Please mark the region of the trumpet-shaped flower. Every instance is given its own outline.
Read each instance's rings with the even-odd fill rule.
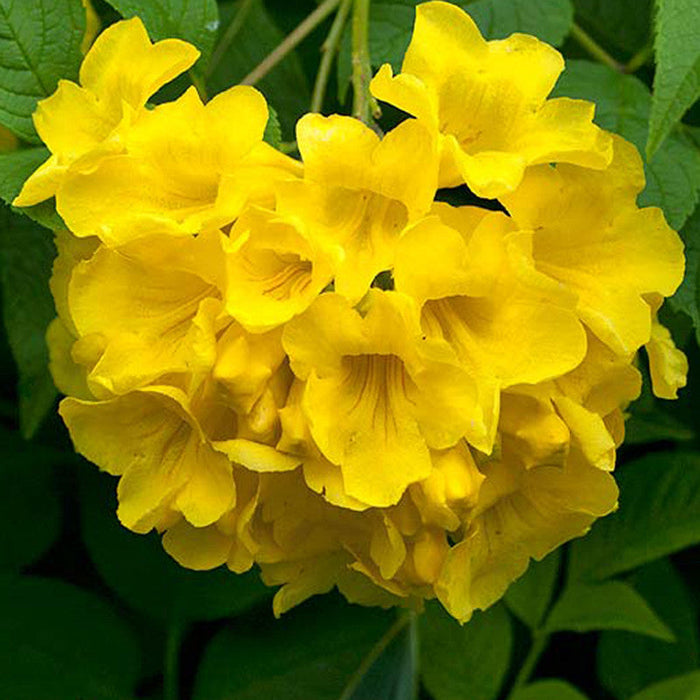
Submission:
[[[669,297],[681,283],[684,269],[683,244],[676,232],[670,229],[660,209],[655,207],[636,208],[636,196],[644,186],[643,166],[635,147],[617,135],[614,139],[614,159],[607,170],[596,171],[565,164],[554,167],[544,165],[529,169],[518,190],[502,198],[510,214],[521,229],[532,230],[532,255],[538,270],[564,284],[578,296],[578,313],[585,324],[605,343],[618,354],[629,355],[650,340],[652,313],[643,295],[654,293]]]
[[[251,207],[237,221],[230,233],[230,242],[226,247],[227,277],[226,304],[227,311],[251,332],[260,332],[282,324],[305,310],[315,298],[332,280],[332,259],[329,251],[324,251],[308,233],[303,221],[287,218],[269,210]]]
[[[595,168],[606,167],[611,155],[609,136],[592,123],[594,104],[566,98],[546,99],[565,65],[562,56],[551,47],[529,35],[515,34],[504,40],[485,41],[471,18],[460,8],[445,2],[428,2],[417,6],[414,31],[400,74],[394,77],[388,63],[382,67],[371,83],[372,92],[377,97],[415,116],[440,138],[441,164],[440,186],[453,186],[463,181],[480,197],[494,198],[517,188],[527,166],[538,163],[567,162]]]
[[[416,308],[411,299],[394,292],[382,292],[372,289],[359,311],[352,309],[340,294],[322,294],[305,314],[292,320],[285,329],[283,343],[295,375],[306,381],[302,406],[313,439],[327,459],[341,467],[346,494],[368,505],[387,506],[397,502],[408,485],[427,477],[431,470],[429,448],[442,449],[451,447],[464,436],[483,447],[485,436],[483,421],[475,400],[475,387],[467,372],[463,370],[446,342],[422,337]]]
[[[125,138],[126,152],[101,160],[90,173],[74,172],[65,178],[57,194],[57,209],[70,229],[78,236],[95,235],[112,247],[148,234],[186,235],[230,224],[250,199],[272,204],[273,198],[272,182],[276,179],[294,178],[300,171],[298,164],[262,141],[269,112],[263,96],[252,87],[236,86],[220,94],[204,105],[193,87],[176,101],[158,106],[131,128]],[[232,119],[236,119],[236,129],[231,128]]]
[[[414,120],[408,120],[380,139],[372,130],[357,120],[340,116],[324,117],[309,113],[297,124],[297,141],[304,163],[304,181],[283,184],[278,190],[278,211],[303,219],[311,235],[328,248],[339,247],[342,253],[335,262],[335,291],[356,303],[364,294],[377,274],[393,265],[396,244],[405,226],[428,212],[436,187],[437,165],[435,144],[427,130]]]
[[[144,113],[147,100],[162,86],[190,67],[198,59],[199,51],[193,46],[177,39],[168,39],[152,44],[140,19],[136,17],[113,25],[100,34],[88,52],[81,66],[79,75],[80,85],[61,79],[55,93],[39,103],[33,118],[37,132],[53,155],[30,176],[13,204],[17,206],[30,206],[53,196],[68,173],[91,170],[103,157],[123,151],[125,131]]]

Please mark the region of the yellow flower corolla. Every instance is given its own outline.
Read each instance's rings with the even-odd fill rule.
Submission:
[[[567,162],[594,168],[603,168],[610,160],[610,137],[592,123],[594,104],[566,98],[546,99],[565,65],[563,59],[555,49],[529,35],[515,34],[503,40],[485,41],[470,16],[458,7],[446,2],[428,2],[417,6],[414,32],[399,75],[393,77],[391,67],[385,64],[373,79],[371,89],[375,96],[415,116],[439,136],[441,157],[440,186],[453,186],[463,181],[480,197],[493,198],[514,190],[521,180],[527,166],[538,163]]]
[[[249,200],[272,203],[274,199],[271,181],[293,177],[301,170],[297,164],[262,141],[268,114],[266,102],[257,89],[237,85],[203,104],[195,88],[190,88],[176,101],[158,106],[143,116],[124,136],[125,152],[103,159],[88,173],[75,172],[65,177],[56,195],[57,209],[72,232],[79,236],[96,235],[109,245],[119,245],[139,237],[152,234],[186,235],[231,224]],[[235,117],[236,129],[230,127]]]
[[[116,24],[98,37],[82,65],[81,87],[65,82],[36,112],[37,127],[53,155],[27,182],[18,203],[31,204],[52,195],[69,230],[56,232],[57,255],[51,282],[58,317],[47,330],[51,372],[66,397],[59,408],[77,450],[118,479],[119,519],[135,532],[160,531],[165,549],[182,565],[200,570],[224,565],[237,574],[257,565],[266,584],[279,586],[273,604],[275,615],[333,587],[360,604],[417,607],[434,597],[460,622],[495,602],[527,567],[616,508],[618,495],[613,474],[627,407],[642,391],[636,353],[645,345],[655,394],[672,399],[686,382],[687,361],[657,317],[664,299],[675,291],[683,275],[683,246],[658,209],[636,207],[645,180],[635,147],[594,127],[590,103],[547,97],[564,64],[557,51],[524,34],[486,43],[464,11],[443,2],[419,5],[413,38],[399,76],[384,67],[372,83],[374,92],[412,115],[381,137],[355,118],[308,114],[296,126],[302,164],[262,142],[269,111],[262,95],[250,87],[234,86],[204,104],[193,88],[172,102],[145,107],[151,93],[192,63],[198,52],[183,42],[150,43],[138,19]],[[436,202],[437,187],[463,182],[482,197],[499,197],[505,212]]]
[[[130,124],[144,113],[147,100],[161,87],[192,66],[199,56],[199,51],[193,46],[177,39],[168,39],[152,44],[140,19],[136,17],[113,25],[99,35],[85,57],[79,72],[80,85],[61,79],[55,93],[39,103],[33,118],[37,132],[53,155],[28,178],[13,204],[17,206],[30,206],[53,196],[67,173],[89,170],[102,158],[123,150],[123,134]]]
[[[380,139],[369,127],[354,119],[335,115],[330,117],[308,114],[297,123],[297,142],[304,164],[304,180],[280,186],[278,190],[278,209],[282,212],[303,219],[311,234],[326,247],[340,247],[342,255],[335,259],[335,291],[355,303],[364,295],[377,273],[392,267],[396,244],[405,226],[429,211],[437,184],[437,158],[434,140],[425,128],[414,120],[407,120]]]
[[[537,383],[563,374],[580,363],[586,352],[585,332],[575,313],[575,298],[555,282],[535,270],[534,265],[513,242],[520,236],[510,218],[499,212],[488,213],[472,207],[454,209],[445,204],[436,204],[433,210],[437,216],[426,218],[405,234],[399,244],[394,275],[397,289],[414,297],[420,306],[422,327],[427,336],[443,338],[453,347],[460,361],[478,385],[480,404],[491,435],[486,450],[490,452],[498,419],[500,390],[522,383]]]
[[[250,331],[260,332],[282,324],[305,310],[318,295],[333,279],[332,253],[321,248],[305,229],[303,222],[281,216],[273,211],[251,206],[237,221],[230,233],[230,242],[227,247],[227,278],[226,303],[227,311]]]
[[[311,434],[322,453],[341,468],[347,494],[368,505],[387,506],[397,502],[408,485],[428,476],[431,468],[429,448],[447,449],[465,436],[480,447],[486,443],[483,419],[476,403],[474,381],[458,363],[450,347],[444,340],[424,338],[420,328],[417,310],[409,296],[372,289],[358,311],[338,294],[326,294],[319,297],[305,314],[291,321],[285,328],[283,343],[295,375],[306,382],[302,403]]]
[[[643,165],[635,147],[619,137],[614,138],[614,159],[606,170],[600,171],[564,164],[553,167],[546,165],[530,168],[517,191],[501,198],[519,228],[532,230],[532,255],[538,270],[564,284],[578,296],[578,313],[585,324],[618,354],[629,355],[647,342],[651,333],[651,311],[643,295],[655,293],[670,297],[682,281],[684,269],[683,243],[677,233],[670,229],[658,207],[637,208],[636,196],[644,187]]]

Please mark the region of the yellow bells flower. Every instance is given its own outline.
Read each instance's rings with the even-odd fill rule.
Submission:
[[[347,495],[371,506],[387,506],[397,503],[408,486],[429,476],[431,470],[430,449],[445,449],[454,445],[464,436],[477,445],[485,445],[485,428],[476,401],[474,384],[445,341],[422,338],[417,310],[411,299],[401,294],[371,289],[359,310],[353,309],[343,297],[334,293],[320,295],[305,314],[290,321],[284,329],[283,343],[295,375],[306,382],[301,404],[313,439],[327,460],[340,466]]]
[[[233,226],[225,248],[227,271],[226,310],[249,331],[259,333],[280,325],[304,311],[333,278],[332,261],[330,255],[320,248],[309,234],[303,222],[259,207],[249,207]]]
[[[490,430],[486,452],[490,451],[497,425],[501,390],[520,383],[534,384],[556,377],[576,367],[584,357],[586,350],[586,334],[575,312],[575,298],[555,282],[535,270],[531,261],[513,241],[518,237],[511,220],[500,212],[483,213],[470,207],[454,209],[442,203],[432,210],[452,225],[447,225],[437,216],[426,218],[407,231],[399,242],[394,273],[396,289],[413,297],[420,307],[422,327],[429,337],[444,338],[454,349],[461,363],[479,386],[479,402]]]
[[[304,181],[280,185],[278,192],[277,211],[303,219],[312,237],[329,248],[340,247],[342,253],[335,265],[335,291],[355,303],[364,295],[377,273],[392,267],[396,243],[406,225],[424,215],[429,209],[436,191],[437,159],[434,140],[425,128],[413,119],[406,121],[380,139],[370,128],[353,118],[335,115],[328,117],[308,113],[297,123],[297,142],[304,164]]]
[[[628,356],[649,340],[651,333],[651,311],[643,296],[654,292],[669,297],[682,281],[684,268],[683,245],[678,235],[668,227],[661,210],[655,207],[637,208],[636,199],[644,184],[642,162],[634,146],[619,137],[614,137],[614,158],[608,170],[596,171],[564,164],[554,168],[546,165],[530,168],[517,191],[501,199],[520,229],[532,230],[532,255],[538,270],[565,285],[578,295],[578,314],[596,336],[618,354]]]
[[[158,89],[192,66],[199,56],[199,50],[182,40],[170,39],[152,44],[140,19],[136,17],[110,26],[97,38],[85,57],[79,72],[80,85],[61,79],[54,94],[39,103],[33,118],[37,132],[53,155],[28,178],[13,205],[30,206],[52,197],[68,172],[88,171],[103,157],[124,150],[123,137],[130,124],[145,112],[145,103]]]
[[[127,133],[125,153],[102,159],[90,173],[76,172],[65,178],[56,195],[57,209],[70,229],[78,236],[96,235],[107,244],[114,246],[142,236],[157,233],[185,235],[230,224],[238,215],[249,199],[264,195],[270,204],[273,198],[272,184],[275,179],[295,177],[301,166],[261,141],[269,114],[263,95],[252,87],[236,86],[216,96],[205,105],[193,87],[175,101],[160,105],[143,116]],[[232,119],[236,121],[236,129],[231,129]]]
[[[123,524],[136,532],[145,533],[167,521],[169,511],[178,511],[193,525],[201,527],[211,524],[236,503],[236,492],[231,463],[227,457],[213,448],[195,415],[185,394],[176,388],[164,386],[151,386],[107,401],[89,402],[67,397],[62,401],[59,411],[68,428],[77,451],[109,473],[121,477],[118,487],[119,506],[118,515]]]
[[[612,476],[583,462],[569,460],[562,466],[537,466],[527,469],[516,466],[505,452],[502,461],[491,462],[482,469],[486,477],[480,491],[479,503],[461,541],[450,549],[435,587],[436,594],[449,613],[462,622],[468,621],[474,610],[487,608],[501,597],[510,583],[525,572],[530,558],[541,559],[558,546],[571,539],[586,533],[595,519],[616,509],[618,491]]]
[[[504,40],[485,41],[471,18],[457,6],[444,2],[429,2],[417,6],[413,35],[399,75],[393,77],[391,67],[384,64],[370,84],[372,93],[379,99],[394,105],[425,123],[440,139],[441,163],[440,186],[453,186],[463,181],[480,197],[495,198],[516,188],[527,166],[538,163],[568,162],[587,167],[604,168],[611,158],[610,138],[592,123],[594,104],[566,98],[546,99],[565,65],[562,56],[550,46],[529,35],[515,34]]]
[[[86,26],[85,33],[82,40],[80,48],[82,54],[86,55],[91,47],[101,28],[101,21],[98,14],[95,10],[91,0],[81,0],[86,12]]]
[[[219,231],[193,238],[152,237],[133,242],[117,250],[101,246],[89,260],[81,262],[73,269],[69,285],[68,304],[72,321],[80,340],[74,349],[74,355],[98,343],[100,347],[97,356],[88,352],[91,363],[88,382],[94,394],[102,398],[124,393],[169,374],[202,372],[212,367],[216,356],[216,332],[227,320],[222,318],[223,259]]]
[[[645,347],[648,357],[653,392],[657,397],[665,399],[676,399],[678,390],[687,385],[688,361],[684,353],[676,347],[669,330],[659,322],[657,314],[663,302],[663,298],[659,294],[647,295],[647,299],[653,313],[652,322],[651,338]]]

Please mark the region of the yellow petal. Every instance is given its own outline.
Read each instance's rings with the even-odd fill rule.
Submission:
[[[652,382],[653,392],[657,397],[665,399],[676,399],[678,390],[687,385],[688,361],[684,353],[676,347],[669,330],[660,323],[654,315],[650,341],[645,345],[649,360],[649,366]]]

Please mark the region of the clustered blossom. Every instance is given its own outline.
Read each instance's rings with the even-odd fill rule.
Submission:
[[[26,207],[52,197],[69,231],[59,231],[52,286],[58,315],[48,332],[54,381],[67,395],[59,409],[78,451],[118,479],[119,520],[133,532],[162,532],[164,548],[182,565],[199,570],[225,565],[237,573],[257,565],[268,585],[280,585],[273,603],[276,614],[335,586],[351,601],[373,605],[415,605],[434,596],[460,621],[495,602],[527,566],[616,508],[618,492],[611,472],[624,431],[624,409],[641,391],[635,356],[646,345],[656,394],[671,399],[685,382],[686,361],[655,317],[661,304],[680,284],[684,268],[682,243],[657,208],[638,208],[635,199],[644,186],[643,166],[634,146],[594,125],[592,103],[548,96],[564,66],[558,51],[528,35],[486,42],[467,13],[443,1],[418,5],[414,33],[399,75],[384,65],[371,83],[373,95],[411,115],[382,137],[353,117],[306,114],[296,126],[300,163],[262,141],[269,113],[263,96],[251,87],[235,86],[204,104],[193,87],[174,101],[150,107],[150,96],[197,60],[197,49],[177,39],[152,44],[138,18],[112,25],[99,36],[81,66],[80,85],[65,81],[37,108],[35,126],[53,155],[27,181],[15,204]],[[498,211],[436,202],[437,190],[465,184],[475,194],[501,203]]]

